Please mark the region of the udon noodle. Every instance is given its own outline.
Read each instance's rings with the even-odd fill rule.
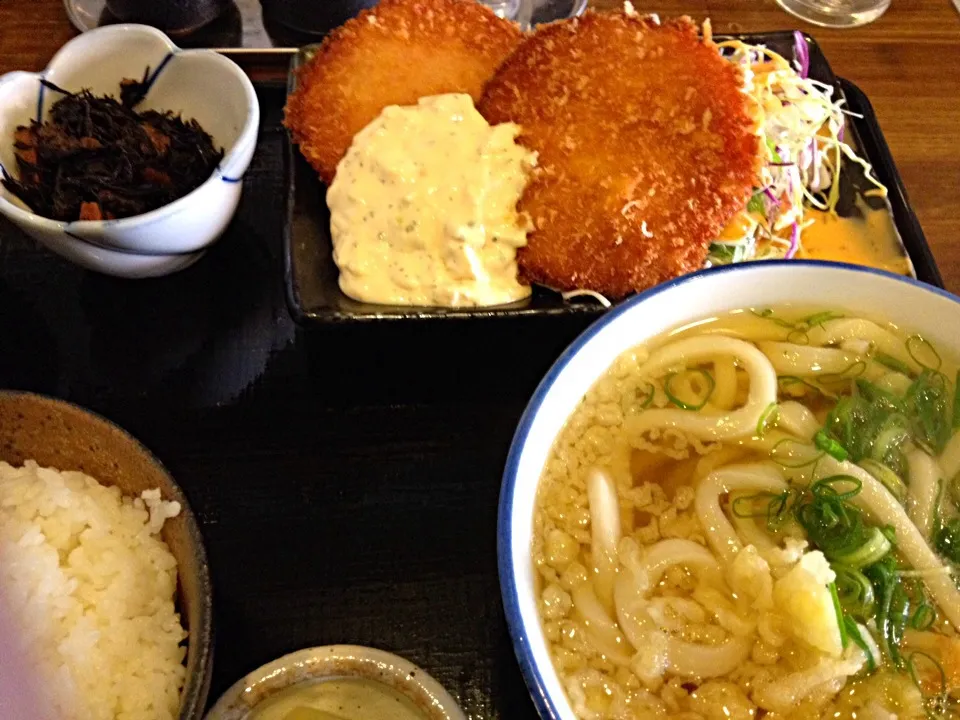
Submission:
[[[956,384],[958,362],[923,338],[880,323],[835,312],[745,310],[689,326],[623,354],[585,396],[556,441],[543,472],[534,517],[533,561],[537,572],[540,614],[552,659],[577,716],[585,720],[670,717],[687,719],[800,718],[883,720],[960,718],[960,590],[960,404]]]

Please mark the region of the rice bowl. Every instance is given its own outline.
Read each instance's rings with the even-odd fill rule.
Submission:
[[[161,500],[159,490],[146,491],[138,498],[124,497],[117,487],[109,488],[81,472],[62,472],[28,461],[19,469],[0,461],[0,579],[19,624],[25,655],[36,676],[45,680],[44,698],[59,718],[168,720],[176,717],[185,673],[185,633],[175,609],[176,560],[158,535],[166,518],[177,516],[180,504]]]
[[[212,609],[209,576],[200,532],[184,495],[156,459],[134,439],[104,419],[68,403],[27,393],[0,392],[0,577],[7,605],[22,631],[24,669],[32,671],[56,718],[133,720],[137,718],[199,720],[205,707],[211,671]]]

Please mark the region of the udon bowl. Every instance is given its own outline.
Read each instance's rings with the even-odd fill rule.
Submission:
[[[507,622],[521,669],[540,716],[554,720],[575,720],[575,715],[551,659],[539,616],[531,549],[535,501],[540,478],[554,441],[582,398],[622,352],[676,328],[737,309],[790,305],[816,309],[837,309],[904,326],[939,346],[960,354],[960,298],[915,280],[853,265],[795,260],[750,263],[702,271],[656,287],[618,306],[593,324],[562,354],[539,385],[521,419],[508,456],[501,490],[498,523],[498,558],[501,587]]]
[[[205,709],[212,668],[212,590],[204,545],[197,521],[182,491],[161,463],[137,440],[106,419],[67,402],[27,392],[0,391],[0,459],[16,466],[31,458],[44,467],[85,472],[104,484],[117,486],[128,496],[159,487],[163,500],[176,500],[182,506],[179,515],[165,522],[161,535],[177,561],[178,579],[177,607],[188,633],[185,683],[181,693],[179,720],[200,720]]]

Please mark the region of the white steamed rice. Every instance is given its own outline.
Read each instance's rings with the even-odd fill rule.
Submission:
[[[165,520],[180,513],[179,503],[161,501],[159,490],[144,492],[140,498],[125,497],[117,488],[104,486],[81,472],[60,472],[29,461],[21,468],[0,461],[0,583],[21,629],[28,663],[40,681],[44,697],[53,703],[54,716],[62,720],[171,720],[178,714],[180,691],[184,681],[185,633],[174,605],[177,580],[176,560],[158,534]]]

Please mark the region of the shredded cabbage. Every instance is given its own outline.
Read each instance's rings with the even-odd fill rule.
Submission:
[[[759,175],[758,185],[744,210],[736,216],[711,246],[707,266],[771,258],[792,258],[802,251],[802,230],[815,221],[804,212],[809,208],[834,214],[839,197],[838,171],[844,158],[864,166],[866,178],[877,187],[867,193],[886,196],[886,188],[873,176],[871,167],[844,140],[844,98],[834,98],[834,87],[807,77],[808,59],[806,39],[797,32],[794,64],[766,47],[732,40],[717,43],[717,47],[729,60],[742,68],[745,79],[745,91],[753,102],[765,160]]]

